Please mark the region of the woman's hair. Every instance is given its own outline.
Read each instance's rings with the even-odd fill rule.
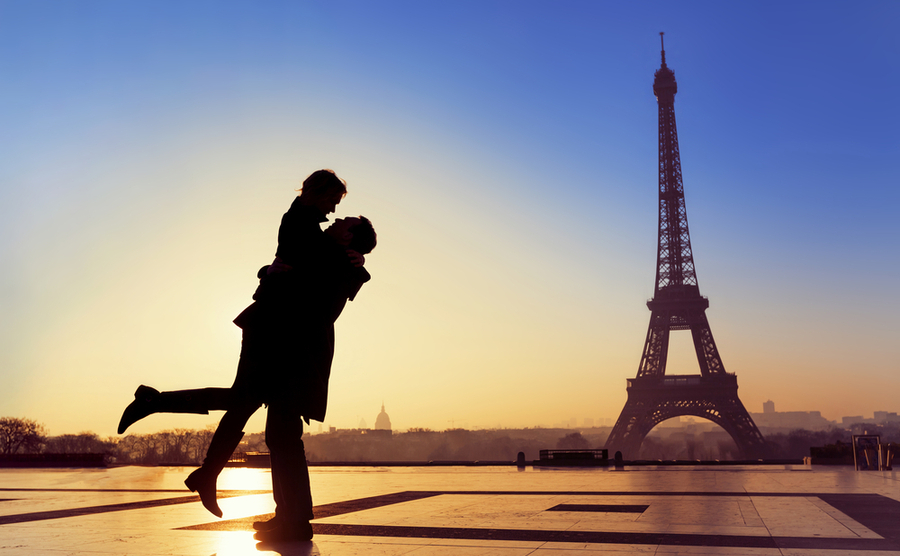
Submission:
[[[376,245],[376,234],[370,220],[363,216],[359,216],[360,222],[347,230],[352,233],[352,238],[347,247],[364,255],[370,253]]]
[[[301,190],[301,195],[311,199],[324,197],[340,193],[342,197],[346,195],[347,191],[346,182],[340,178],[338,178],[333,170],[327,169],[323,169],[314,172],[304,181]]]

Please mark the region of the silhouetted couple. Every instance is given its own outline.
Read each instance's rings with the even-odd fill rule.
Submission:
[[[363,283],[370,279],[362,257],[373,249],[377,240],[370,222],[364,217],[338,219],[323,232],[320,227],[346,194],[346,184],[330,170],[320,170],[309,176],[281,222],[275,261],[258,272],[260,282],[251,304],[234,321],[242,330],[242,346],[235,380],[231,388],[211,388],[164,392],[142,385],[135,391],[135,399],[124,411],[117,431],[122,434],[131,424],[153,413],[207,413],[211,410],[226,410],[212,439],[202,466],[187,477],[185,486],[198,493],[204,506],[218,517],[223,516],[216,499],[216,480],[243,436],[246,421],[262,404],[267,404],[266,443],[270,452],[276,515],[271,521],[254,523],[259,541],[311,540],[312,504],[307,463],[302,438],[304,420],[325,420],[327,392],[334,347],[334,324],[348,300],[353,300]]]

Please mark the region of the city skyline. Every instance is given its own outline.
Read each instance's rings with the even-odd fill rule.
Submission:
[[[464,2],[442,5],[408,2],[122,3],[89,1],[48,7],[20,1],[0,4],[0,99],[0,261],[0,415],[34,418],[56,435],[87,430],[110,435],[138,383],[164,389],[228,386],[234,378],[241,332],[230,322],[250,301],[259,267],[272,261],[278,222],[307,174],[326,166],[348,181],[349,193],[334,216],[367,215],[380,234],[366,265],[373,277],[339,319],[327,424],[348,429],[360,420],[360,408],[385,401],[396,429],[548,425],[575,416],[615,419],[625,402],[625,381],[638,370],[653,290],[657,224],[657,109],[651,86],[659,61],[659,31],[665,31],[667,62],[678,78],[677,114],[682,167],[697,271],[717,346],[748,411],[776,398],[783,411],[820,411],[828,417],[897,410],[900,313],[896,171],[898,119],[892,95],[900,75],[890,23],[900,17],[900,5],[882,0],[852,7],[836,2],[673,5],[656,1],[632,7],[616,3]],[[220,416],[157,415],[135,425],[135,433],[215,423]],[[696,375],[698,365],[688,338],[674,333],[667,372]],[[262,430],[263,410],[247,428]]]
[[[892,423],[900,423],[899,413],[880,410],[871,410],[872,417],[867,417],[867,413],[852,416],[846,415],[830,419],[814,409],[803,410],[777,411],[772,400],[767,400],[760,411],[746,408],[761,429],[784,428],[813,430],[822,428],[823,423],[829,424],[826,428],[841,428],[862,423],[887,424]],[[436,432],[459,429],[464,430],[574,429],[612,428],[616,422],[616,417],[571,416],[551,423],[542,423],[520,426],[476,426],[469,428],[452,421],[445,427],[432,429],[413,424],[402,429],[390,426],[386,428],[399,432],[411,430],[432,430]],[[370,419],[374,425],[369,425],[364,413],[356,413],[354,418],[358,421],[355,426],[337,427],[328,422],[313,422],[308,431],[312,434],[327,433],[329,429],[342,430],[377,429],[378,414]],[[715,429],[720,429],[718,425],[703,418],[692,415],[687,415],[664,420],[653,429],[664,428],[681,427],[703,423]],[[768,416],[783,417],[784,423],[779,424],[759,419]],[[161,428],[156,430],[148,429],[142,433],[161,432],[168,429]],[[60,433],[48,431],[50,437],[62,434],[73,434],[72,432]],[[810,427],[810,419],[822,422]],[[179,426],[173,428],[184,429],[194,428],[187,426]],[[95,433],[95,431],[83,430],[78,433]],[[27,417],[41,425],[41,420]],[[771,404],[771,410],[766,406]],[[120,436],[127,436],[128,432]]]

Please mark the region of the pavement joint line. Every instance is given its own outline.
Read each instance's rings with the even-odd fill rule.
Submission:
[[[120,511],[150,508],[196,502],[200,500],[199,495],[187,495],[180,497],[93,506],[60,510],[52,510],[0,516],[0,525],[2,525],[90,515]],[[220,495],[219,498],[228,498],[248,495],[259,494],[259,491],[229,491]]]
[[[622,504],[618,505],[602,504],[559,504],[544,511],[571,512],[595,512],[618,513],[643,513],[650,505],[636,505]]]
[[[147,493],[159,492],[164,493],[184,493],[186,489],[98,489],[76,488],[0,488],[0,492],[124,492]],[[218,493],[249,493],[260,494],[271,493],[271,490],[242,490],[238,489],[226,490],[219,489]]]
[[[751,500],[755,497],[799,498],[816,497],[826,504],[874,532],[883,538],[774,536],[614,531],[570,531],[493,528],[312,523],[316,535],[338,535],[364,537],[382,537],[578,543],[761,548],[822,550],[826,549],[888,551],[900,549],[900,532],[894,531],[900,518],[900,502],[879,494],[869,493],[754,492],[746,491],[711,492],[693,491],[582,491],[560,490],[555,491],[439,490],[412,490],[315,506],[316,519],[371,509],[438,496],[545,496],[602,497],[615,496],[646,497],[676,497],[693,496],[701,498],[734,497]],[[0,516],[0,525],[63,518],[197,502],[200,498],[194,494],[170,498]],[[185,492],[181,490],[157,489],[3,488],[0,492],[115,492],[156,493]],[[248,531],[252,529],[252,519],[273,515],[261,516],[176,528],[182,530]],[[271,493],[268,489],[220,491],[220,498]],[[622,504],[619,511],[632,505]],[[580,504],[586,507],[603,505]]]
[[[312,523],[316,535],[514,541],[682,546],[767,548],[779,549],[900,551],[900,534],[893,533],[900,514],[900,502],[878,494],[751,493],[747,492],[710,493],[665,491],[661,492],[507,491],[401,491],[396,493],[314,507],[315,519],[376,508],[441,495],[529,495],[616,496],[726,496],[747,498],[765,496],[804,498],[814,496],[883,537],[879,539],[822,537],[727,535],[715,534],[567,531],[516,529],[403,526]],[[274,514],[262,515],[177,528],[183,530],[251,531],[253,521],[271,518]]]
[[[592,544],[613,544],[761,548],[785,548],[821,550],[830,549],[885,551],[897,551],[900,547],[897,542],[885,539],[755,536],[731,535],[660,533],[569,531],[510,529],[495,529],[393,526],[378,526],[343,524],[314,524],[313,529],[315,535],[323,535],[478,540],[550,542]]]

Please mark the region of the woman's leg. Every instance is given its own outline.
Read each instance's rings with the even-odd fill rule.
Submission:
[[[156,413],[182,413],[207,414],[211,410],[229,410],[235,396],[229,388],[211,388],[161,392],[142,384],[135,393],[135,400],[127,406],[120,420],[118,427],[118,433],[123,434],[128,427],[147,416]]]
[[[216,485],[218,476],[225,466],[244,435],[243,429],[249,419],[261,404],[257,402],[247,401],[235,401],[230,409],[225,413],[214,434],[201,467],[191,473],[185,481],[185,485],[193,492],[198,493],[204,506],[212,513],[218,517],[222,517],[222,512],[217,503],[216,494]]]
[[[262,405],[260,393],[259,359],[264,352],[258,349],[253,335],[244,330],[241,351],[235,381],[230,389],[211,388],[193,391],[189,395],[196,405],[203,405],[209,409],[227,409],[226,413],[220,421],[211,441],[202,465],[187,477],[185,484],[190,490],[198,493],[205,508],[218,517],[223,516],[216,499],[217,478],[243,437],[243,429],[252,414]]]

